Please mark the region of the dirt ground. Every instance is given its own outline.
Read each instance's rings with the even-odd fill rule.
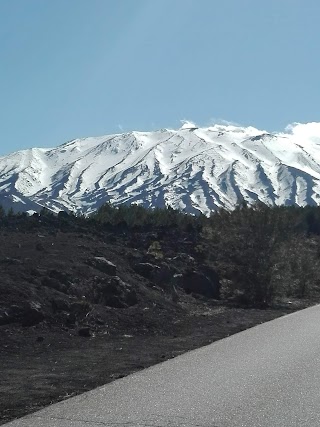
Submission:
[[[106,330],[90,337],[80,337],[75,331],[37,325],[28,329],[14,325],[0,326],[0,425],[56,402],[92,389],[155,364],[177,356],[185,352],[211,343],[222,338],[290,312],[290,308],[267,310],[226,308],[222,306],[216,307],[207,306],[206,310],[196,305],[190,315],[177,318],[170,326],[171,332],[165,335],[149,334],[132,335],[128,329],[125,334],[111,335]]]
[[[231,307],[226,301],[212,298],[218,285],[213,271],[196,258],[194,250],[197,244],[196,236],[186,234],[126,233],[96,232],[88,230],[62,230],[35,222],[32,229],[29,223],[0,229],[0,425],[56,402],[81,393],[225,337],[308,305],[308,303],[290,303],[264,310]],[[176,275],[183,279],[173,294],[170,279]],[[150,247],[161,246],[161,254],[150,254]]]

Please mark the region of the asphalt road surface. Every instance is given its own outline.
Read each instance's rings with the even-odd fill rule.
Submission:
[[[48,407],[38,412],[5,425],[12,427],[111,427],[115,426],[136,427],[190,426],[215,427],[272,427],[303,426],[307,427],[320,426],[320,306],[316,306],[266,323],[168,361],[81,395]]]

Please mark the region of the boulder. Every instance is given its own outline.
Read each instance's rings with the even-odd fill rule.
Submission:
[[[37,324],[44,320],[45,317],[40,304],[35,302],[30,302],[23,305],[18,305],[14,304],[10,306],[10,307],[6,309],[2,309],[0,313],[0,325],[3,325],[11,323],[20,322],[22,323],[22,326],[32,326]]]
[[[179,253],[172,259],[176,261],[181,261],[190,265],[195,263],[195,259],[190,255],[186,253]]]
[[[134,271],[156,284],[162,287],[167,287],[171,283],[174,272],[167,264],[163,263],[159,266],[148,262],[138,263],[133,267]]]
[[[92,304],[85,300],[78,300],[70,304],[69,309],[71,317],[76,319],[78,318],[82,318],[88,315],[88,314],[92,309]]]
[[[153,280],[156,284],[161,286],[164,287],[168,287],[172,280],[175,270],[167,264],[166,263],[162,263],[159,269],[155,271],[153,276]]]
[[[55,269],[53,269],[48,272],[49,277],[57,280],[61,283],[65,285],[69,285],[71,281],[71,277],[66,273]]]
[[[52,298],[51,302],[52,308],[54,312],[67,311],[71,310],[70,309],[70,303],[67,299],[59,298]]]
[[[185,293],[193,293],[197,294],[202,295],[208,298],[218,298],[219,294],[219,288],[216,283],[213,283],[211,279],[201,272],[195,270],[189,269],[183,273],[174,275],[174,281],[176,285],[184,289]]]
[[[106,281],[101,282],[96,286],[95,293],[95,299],[97,303],[103,304],[110,307],[119,308],[123,308],[135,305],[137,302],[137,296],[135,290],[127,283],[122,280],[117,276],[111,278]]]
[[[135,272],[144,277],[152,281],[156,274],[160,271],[160,267],[157,265],[146,262],[140,262],[142,263],[135,264],[133,268]]]
[[[116,276],[117,270],[117,269],[116,265],[111,262],[104,257],[97,256],[88,260],[88,264],[100,271],[108,275],[112,276]]]
[[[44,313],[41,309],[41,305],[39,303],[31,302],[24,307],[22,317],[22,326],[33,326],[43,321],[45,317]]]
[[[65,293],[67,292],[67,287],[58,280],[52,277],[45,276],[41,281],[41,283],[42,285],[55,290]]]

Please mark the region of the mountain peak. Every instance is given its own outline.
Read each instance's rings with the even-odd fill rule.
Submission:
[[[233,209],[242,199],[251,204],[258,200],[270,205],[320,205],[320,123],[298,124],[289,125],[284,133],[272,133],[252,127],[242,127],[229,124],[218,124],[204,128],[185,120],[179,130],[164,129],[154,132],[134,132],[76,139],[54,148],[24,150],[0,158],[0,203],[17,210],[40,209],[44,206],[54,211],[67,210],[90,213],[106,202],[117,203],[136,203],[150,208],[169,206],[194,214],[202,212],[207,215],[220,208]]]

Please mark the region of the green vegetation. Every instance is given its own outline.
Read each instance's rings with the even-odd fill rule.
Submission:
[[[29,232],[49,226],[53,232],[73,229],[80,232],[98,233],[105,230],[117,233],[144,233],[157,232],[158,234],[149,247],[148,252],[161,259],[166,257],[158,232],[175,235],[179,233],[187,238],[192,235],[194,244],[192,254],[198,261],[213,268],[219,275],[221,287],[220,291],[221,297],[238,304],[257,307],[270,306],[277,298],[317,298],[320,288],[320,207],[269,207],[259,203],[250,208],[245,204],[239,205],[233,212],[221,211],[215,212],[208,218],[202,215],[192,216],[170,209],[145,209],[137,205],[114,207],[106,203],[95,213],[89,217],[61,212],[57,215],[46,209],[30,217],[22,213],[15,214],[12,210],[6,213],[0,205],[0,228],[10,227]]]
[[[122,205],[116,208],[109,204],[106,204],[99,208],[97,212],[91,216],[91,218],[101,224],[116,226],[122,226],[127,228],[139,230],[140,229],[146,230],[147,229],[152,230],[159,227],[176,228],[187,230],[193,230],[197,228],[201,222],[200,217],[196,217],[182,213],[169,207],[166,209],[146,209],[137,205]]]
[[[221,291],[223,296],[236,298],[246,304],[256,306],[266,306],[273,302],[276,297],[293,297],[304,298],[311,297],[318,292],[320,275],[320,260],[319,256],[320,242],[317,230],[320,223],[320,209],[316,207],[297,208],[293,207],[268,207],[260,203],[250,208],[244,205],[229,213],[224,211],[212,215],[204,230],[203,237],[207,244],[210,259],[217,269],[222,280],[222,286]],[[313,219],[310,223],[310,214]]]

